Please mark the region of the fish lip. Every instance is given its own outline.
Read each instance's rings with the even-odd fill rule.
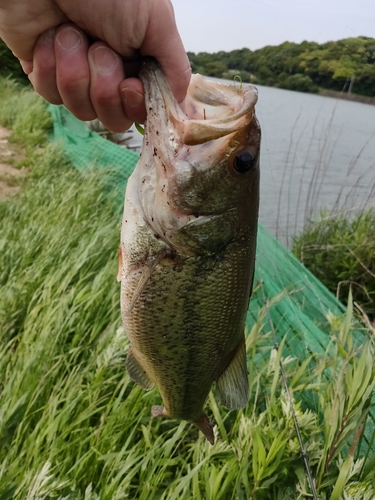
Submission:
[[[163,141],[161,136],[165,137],[165,131],[170,131],[166,139],[169,143],[178,142],[177,139],[181,134],[181,130],[175,130],[176,128],[180,129],[187,117],[180,108],[158,63],[152,58],[147,58],[141,70],[139,75],[144,87],[145,93],[145,101],[147,114],[147,118],[145,124],[145,134],[151,136],[154,147],[162,146]],[[156,123],[163,132],[159,134],[159,130],[156,128]]]
[[[176,100],[164,75],[160,66],[154,58],[145,58],[145,61],[140,71],[139,76],[143,84],[145,92],[145,100],[147,113],[152,112],[156,101],[157,110],[164,115],[162,111],[164,109],[168,109],[173,116],[178,119],[183,120],[187,119],[187,117],[183,112]]]

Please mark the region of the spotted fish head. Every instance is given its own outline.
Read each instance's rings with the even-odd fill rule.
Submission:
[[[254,86],[236,83],[224,83],[207,79],[199,75],[193,75],[183,109],[177,103],[161,70],[155,62],[149,61],[142,68],[141,77],[145,90],[147,113],[146,129],[139,166],[139,198],[146,222],[157,237],[162,239],[173,249],[183,254],[215,253],[233,239],[241,237],[250,231],[256,233],[259,199],[259,175],[260,129],[255,113],[257,91]]]

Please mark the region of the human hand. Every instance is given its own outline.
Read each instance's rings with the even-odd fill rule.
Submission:
[[[152,56],[158,60],[178,102],[184,101],[191,74],[189,62],[176,27],[173,10],[170,0],[31,0],[0,0],[0,36],[20,61],[36,91],[52,104],[63,104],[80,120],[91,120],[98,117],[107,128],[115,132],[126,130],[134,121],[142,123],[146,116],[143,87],[136,75],[143,56]]]

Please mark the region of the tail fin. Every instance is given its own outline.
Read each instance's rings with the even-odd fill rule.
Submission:
[[[210,443],[212,445],[214,444],[215,440],[212,423],[211,423],[209,419],[205,413],[203,413],[200,418],[196,421],[193,422],[204,435],[205,437]]]
[[[213,427],[210,421],[205,413],[202,413],[201,417],[197,420],[193,422],[204,435],[207,440],[213,445],[215,441],[214,433],[213,431]],[[153,418],[162,417],[169,417],[167,410],[162,406],[152,406],[151,414]]]

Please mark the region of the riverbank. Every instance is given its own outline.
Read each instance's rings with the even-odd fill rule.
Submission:
[[[22,164],[22,160],[24,156],[24,153],[19,145],[15,143],[9,143],[8,138],[12,132],[0,125],[0,202],[13,195],[19,192],[24,181],[27,175],[27,169]]]
[[[339,92],[328,90],[321,90],[320,95],[327,97],[333,97],[331,98],[341,99],[368,104],[375,105],[375,97],[371,97],[355,94],[344,92]]]

